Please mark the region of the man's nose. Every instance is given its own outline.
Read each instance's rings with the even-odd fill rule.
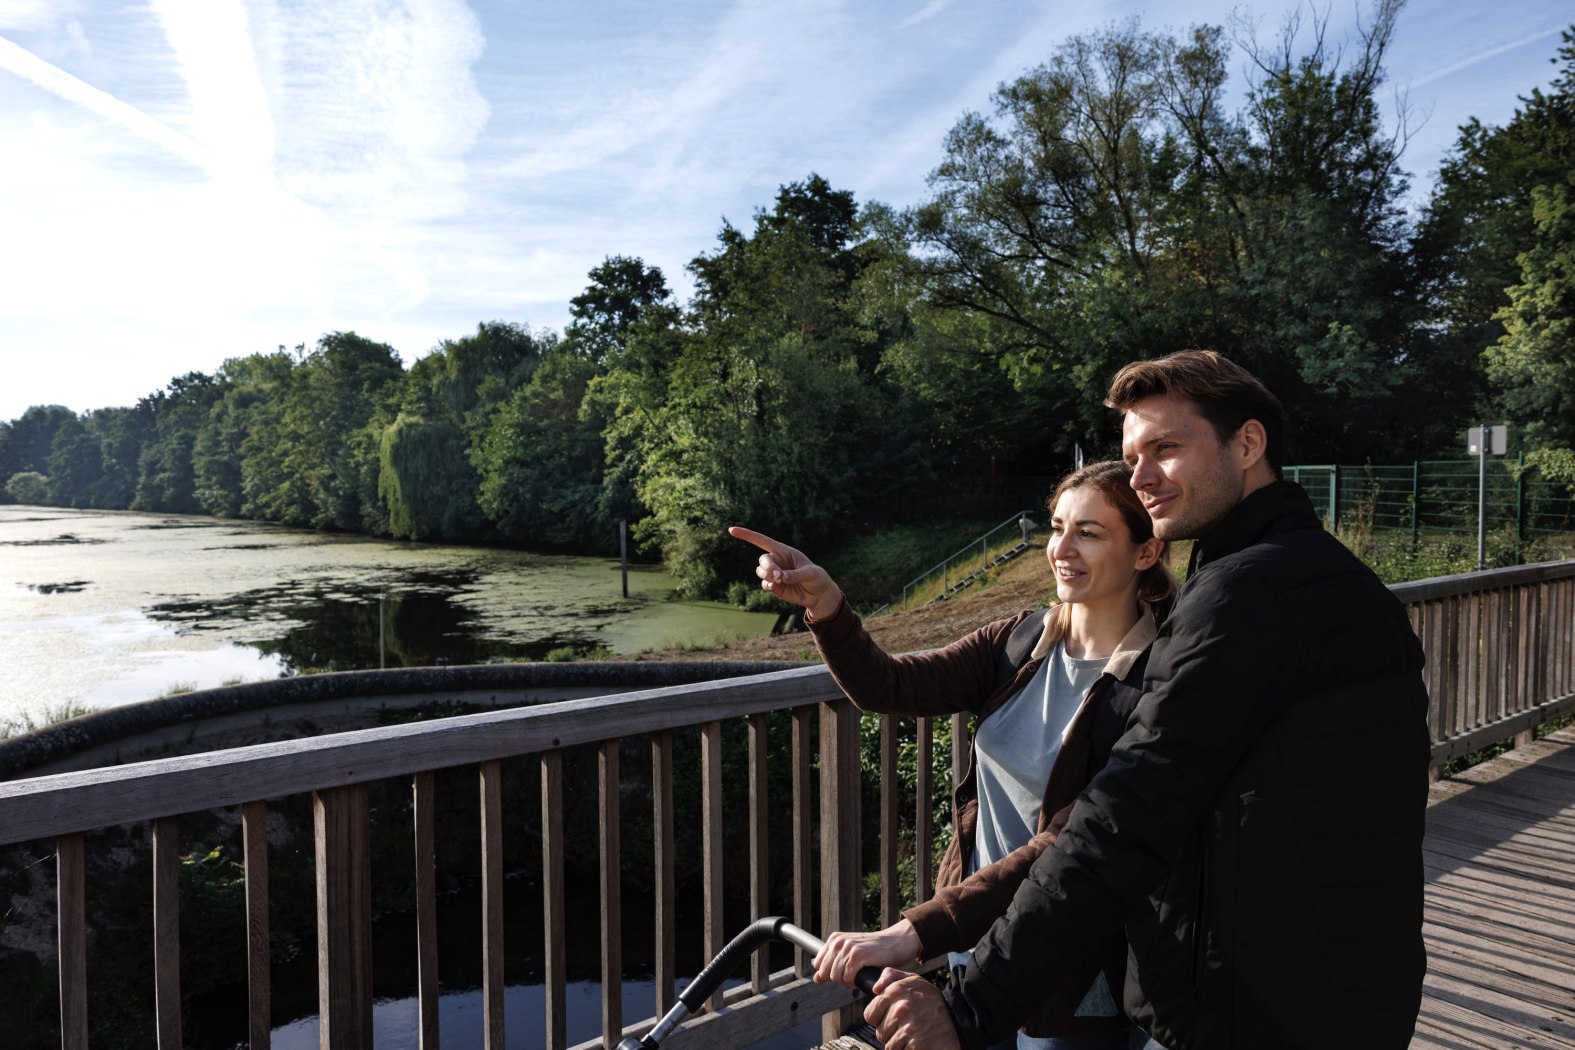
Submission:
[[[1157,472],[1151,460],[1146,457],[1139,457],[1134,464],[1129,484],[1134,491],[1142,492],[1153,487],[1157,480]]]

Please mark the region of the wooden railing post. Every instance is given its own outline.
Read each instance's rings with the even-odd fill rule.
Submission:
[[[412,801],[417,927],[418,1050],[440,1050],[439,1014],[438,945],[436,906],[435,809],[435,776],[430,770],[415,773],[412,780]]]
[[[762,713],[749,716],[748,729],[748,780],[750,884],[749,893],[752,914],[757,917],[772,913],[770,906],[769,863],[769,814],[767,758],[769,733],[768,715]],[[751,988],[757,994],[766,990],[770,973],[768,951],[758,951],[751,958]]]
[[[701,788],[703,951],[705,959],[714,958],[730,938],[724,924],[723,875],[722,753],[722,722],[713,720],[701,727]],[[720,1009],[723,1002],[722,991],[719,987],[706,1002],[711,1011]]]
[[[88,1028],[86,982],[85,863],[84,837],[79,832],[60,836],[56,844],[57,876],[57,916],[60,1002],[61,1050],[88,1050]]]
[[[242,806],[243,858],[247,928],[249,1050],[271,1050],[271,976],[269,928],[269,871],[267,851],[267,810],[265,801],[252,801]]]
[[[837,930],[854,931],[862,929],[860,889],[860,788],[859,714],[850,700],[842,699],[821,705],[820,747],[821,751],[821,832],[822,938]],[[839,1037],[859,1016],[858,1006],[848,1006],[823,1016],[822,1039],[827,1043]]]
[[[601,844],[600,867],[602,1017],[603,1040],[606,1047],[616,1047],[621,1038],[623,1021],[622,1007],[621,854],[619,794],[620,780],[620,740],[615,738],[603,742],[600,748],[598,802]]]
[[[932,718],[918,718],[916,729],[915,833],[915,904],[929,901],[932,894],[933,876],[932,841],[934,816],[932,808],[934,757],[934,724]]]
[[[157,1044],[160,1050],[183,1050],[180,983],[179,914],[179,817],[160,817],[153,822],[154,971]]]
[[[368,841],[368,800],[364,784],[320,790],[313,795],[316,860],[320,1045],[338,1050],[372,1050],[372,978],[370,864]]]
[[[503,813],[501,760],[492,760],[481,763],[479,778],[482,890],[482,953],[483,1045],[486,1050],[503,1050],[505,1043],[505,1022]]]
[[[676,1002],[676,943],[675,832],[673,786],[673,739],[671,730],[664,730],[654,735],[652,742],[653,841],[655,916],[655,957],[653,971],[655,982],[655,1015],[665,1015]]]
[[[813,891],[814,867],[811,862],[814,818],[812,807],[813,780],[811,770],[813,724],[815,712],[809,708],[794,708],[791,715],[792,858],[794,883],[793,900],[793,922],[802,928],[813,929],[816,924],[812,913],[814,897]],[[810,972],[808,955],[801,948],[794,951],[796,976],[807,977]]]
[[[566,998],[566,935],[563,814],[563,766],[561,750],[556,748],[542,753],[540,760],[541,784],[542,882],[544,953],[545,1044],[548,1050],[561,1050],[567,1043]]]
[[[880,775],[881,779],[880,804],[880,923],[884,927],[895,923],[900,913],[901,903],[898,860],[899,846],[899,809],[898,746],[896,721],[893,715],[881,715],[879,722]]]

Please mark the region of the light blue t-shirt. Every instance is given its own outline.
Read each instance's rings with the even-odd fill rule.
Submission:
[[[1108,662],[1106,658],[1076,659],[1067,656],[1062,642],[1057,642],[1038,668],[1032,680],[981,723],[975,739],[975,773],[978,792],[978,811],[975,841],[967,875],[999,860],[1029,841],[1036,832],[1047,779],[1061,746],[1063,732]],[[1119,1012],[1104,976],[1100,972],[1076,1012],[1078,1016],[1113,1016]],[[1018,1032],[1019,1050],[1033,1050],[1052,1041],[1038,1040]],[[966,965],[972,952],[948,953],[953,967]]]
[[[1036,832],[1047,779],[1061,746],[1063,732],[1107,662],[1106,658],[1072,659],[1059,641],[1042,661],[1032,680],[981,723],[974,742],[978,808],[975,843],[968,874],[994,863],[1028,842]]]

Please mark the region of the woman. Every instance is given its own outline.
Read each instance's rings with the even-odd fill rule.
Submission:
[[[939,866],[936,895],[882,932],[831,934],[816,961],[816,980],[847,983],[865,966],[900,966],[948,952],[954,966],[966,965],[967,953],[1006,908],[1037,856],[1054,841],[1079,793],[1103,766],[1140,695],[1149,644],[1174,592],[1161,541],[1132,488],[1126,464],[1113,461],[1090,465],[1064,477],[1050,500],[1051,537],[1046,547],[1060,602],[1043,613],[1027,612],[988,625],[937,651],[893,657],[878,649],[830,576],[798,551],[757,533],[734,527],[729,533],[764,550],[756,569],[763,588],[806,609],[806,619],[832,675],[861,709],[908,715],[974,714],[977,718],[969,771],[953,795],[956,833]],[[1051,992],[1017,1037],[1020,1050],[1102,1050],[1126,1047],[1129,1025],[1118,1004],[1125,964],[1126,944],[1117,937],[1099,953],[1098,962]]]

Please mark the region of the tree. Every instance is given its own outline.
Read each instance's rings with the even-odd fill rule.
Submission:
[[[464,434],[454,424],[444,421],[429,422],[402,412],[383,432],[379,453],[378,493],[386,508],[391,536],[417,540],[474,538],[482,532],[483,522],[476,503],[476,477],[466,457]]]
[[[1534,273],[1557,284],[1561,198],[1575,164],[1575,29],[1566,30],[1554,64],[1562,64],[1547,93],[1534,88],[1505,125],[1491,128],[1474,119],[1461,127],[1456,147],[1441,169],[1440,178],[1417,232],[1413,254],[1426,299],[1427,319],[1444,377],[1475,412],[1505,410],[1525,422],[1538,394],[1521,385],[1554,358],[1548,338],[1556,340],[1558,295],[1552,286],[1542,293],[1528,283]],[[1561,441],[1554,428],[1530,431],[1532,441]]]
[[[860,311],[856,283],[868,264],[853,197],[814,176],[782,188],[771,211],[757,211],[752,236],[724,223],[716,251],[698,256],[689,267],[699,283],[682,331],[634,344],[649,355],[631,359],[609,373],[599,388],[619,400],[606,434],[610,469],[631,463],[635,493],[650,513],[635,528],[637,538],[658,549],[687,592],[708,595],[747,570],[748,555],[724,535],[725,526],[744,520],[812,544],[848,527],[856,509],[874,506],[908,478],[915,437],[890,412],[873,374],[882,349],[881,333]]]
[[[576,351],[568,340],[551,350],[529,381],[499,408],[472,460],[480,479],[478,502],[503,537],[528,546],[564,546],[608,550],[614,542],[615,522],[603,510],[603,436],[582,417],[582,407],[596,365],[593,359]]]
[[[0,476],[8,479],[18,473],[47,474],[49,459],[56,431],[68,420],[75,420],[75,413],[62,405],[30,406],[22,416],[10,422],[0,423]]]
[[[1134,21],[1067,41],[1045,64],[997,90],[992,115],[966,114],[954,128],[931,180],[932,198],[907,214],[929,306],[988,317],[960,350],[1004,371],[1065,448],[1075,438],[1113,448],[1115,423],[1099,405],[1108,376],[1125,360],[1199,346],[1216,348],[1254,370],[1286,399],[1308,455],[1348,454],[1371,419],[1384,413],[1417,370],[1407,356],[1408,306],[1398,160],[1405,135],[1383,128],[1375,96],[1400,2],[1379,0],[1353,54],[1328,46],[1321,17],[1307,27],[1292,19],[1272,47],[1237,41],[1258,68],[1242,110],[1228,115],[1223,106],[1228,49],[1221,29],[1201,26],[1184,38],[1145,32]]]
[[[1505,410],[1524,430],[1528,443],[1536,449],[1575,451],[1575,179],[1567,175],[1565,181],[1533,189],[1533,230],[1531,247],[1520,256],[1521,281],[1508,289],[1509,303],[1494,316],[1504,327],[1504,335],[1485,352],[1487,370]]]
[[[196,437],[212,406],[223,395],[223,389],[212,377],[200,372],[191,372],[171,380],[166,389],[141,400],[138,407],[152,418],[152,433],[143,445],[139,463],[138,482],[131,506],[135,510],[197,514],[203,509],[196,499],[192,452]]]
[[[5,486],[5,492],[14,502],[33,505],[42,505],[48,503],[48,477],[35,471],[22,471],[9,476]]]
[[[325,334],[295,368],[276,412],[263,413],[242,447],[252,469],[242,484],[247,487],[249,511],[289,523],[348,530],[385,531],[386,517],[377,494],[379,448],[383,427],[394,418],[402,368],[397,353],[387,344],[374,342],[349,331]]]
[[[575,350],[586,355],[600,366],[624,352],[631,334],[638,325],[670,325],[677,322],[678,312],[661,269],[646,266],[642,259],[623,256],[610,256],[589,272],[590,283],[585,291],[571,300],[570,313],[573,319],[565,329],[565,340]]]
[[[1554,64],[1563,63],[1548,92],[1534,88],[1503,127],[1486,126],[1474,118],[1461,127],[1456,146],[1441,168],[1439,179],[1417,231],[1414,254],[1426,290],[1433,323],[1476,355],[1504,334],[1498,314],[1508,303],[1507,290],[1521,280],[1519,258],[1533,240],[1535,189],[1562,181],[1575,166],[1575,29],[1566,30]]]
[[[73,418],[64,422],[56,432],[49,460],[49,490],[51,502],[58,506],[81,507],[97,506],[96,500],[103,476],[103,459],[99,441],[80,420]]]
[[[276,411],[289,388],[294,361],[282,346],[276,352],[229,359],[220,368],[217,377],[224,391],[200,426],[192,446],[195,498],[206,513],[221,517],[239,517],[247,508],[247,439],[267,415],[269,402],[274,402]]]

